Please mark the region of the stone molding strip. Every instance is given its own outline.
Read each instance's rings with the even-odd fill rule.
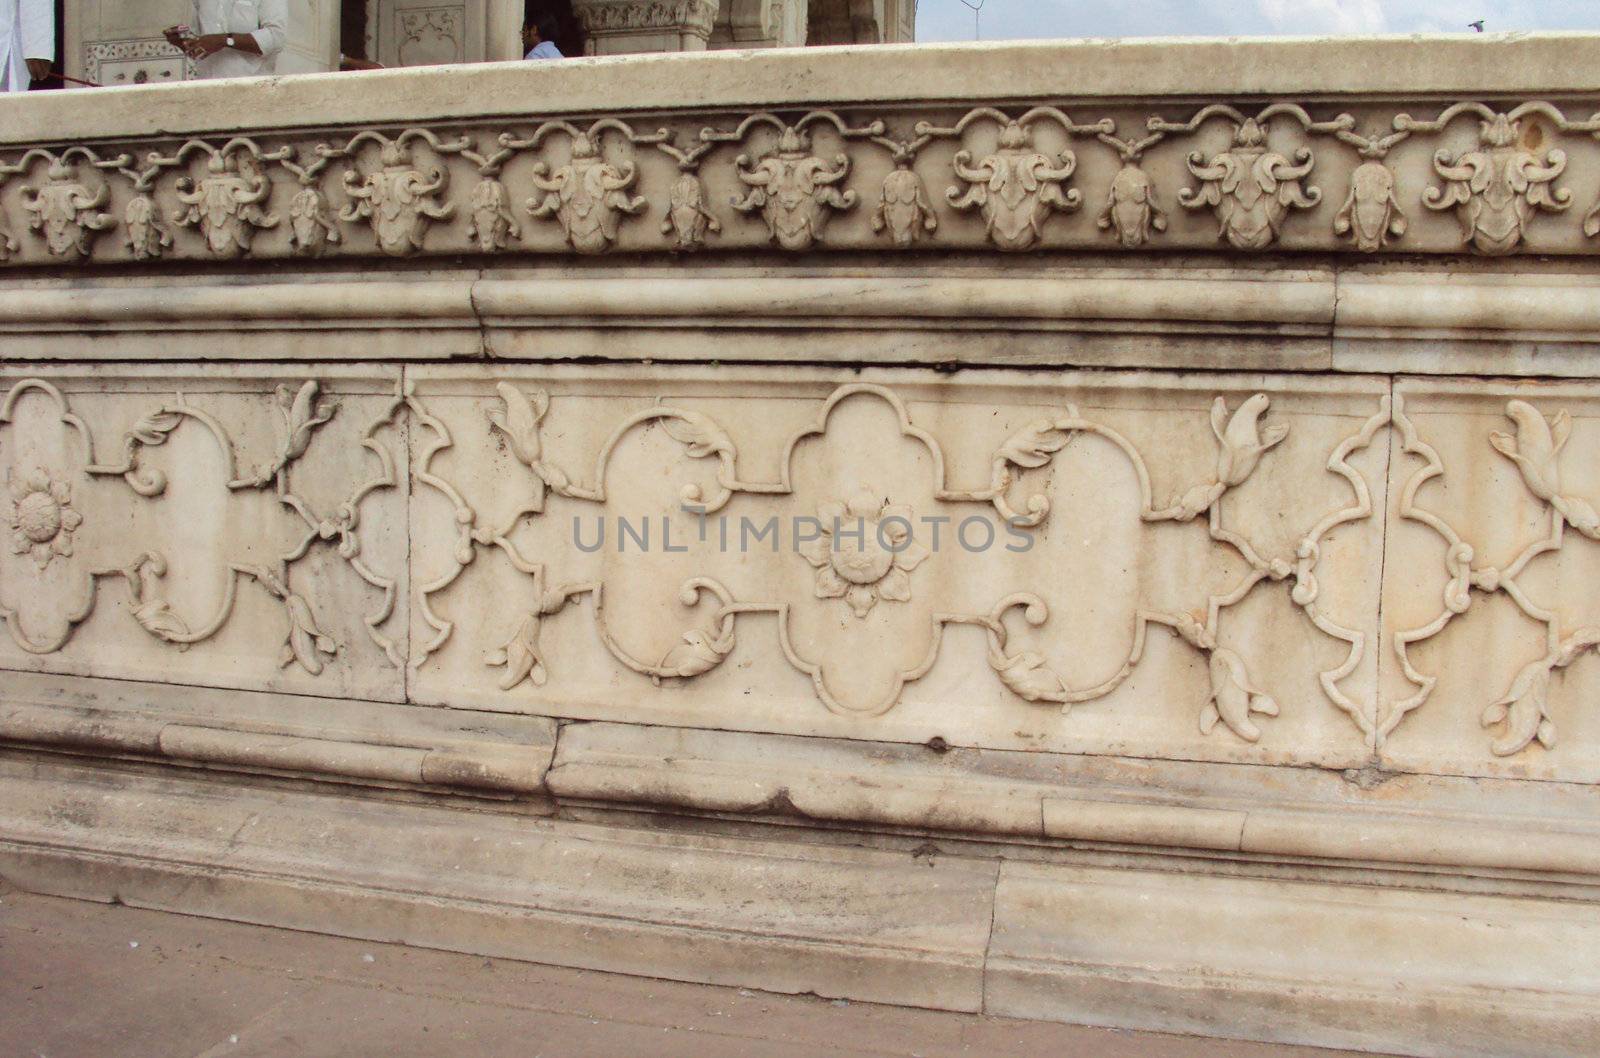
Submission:
[[[1170,352],[1124,336],[1218,340],[1224,344],[1192,348],[1185,364],[1199,367],[1446,373],[1472,367],[1440,353],[1452,348],[1481,348],[1495,374],[1588,374],[1583,354],[1600,331],[1600,278],[1501,274],[1372,275],[1327,269],[1196,275],[1159,270],[1057,273],[1054,279],[826,275],[772,281],[752,276],[655,276],[646,271],[590,278],[564,273],[318,282],[161,282],[137,285],[87,280],[70,288],[19,287],[0,291],[0,359],[280,360],[327,357],[326,336],[338,335],[340,359],[497,358],[517,361],[587,356],[610,360],[701,359],[708,355],[703,329],[763,327],[764,339],[708,354],[725,360],[1171,365]],[[968,331],[1003,328],[1010,339],[1002,357],[988,340],[973,344]],[[1118,342],[1111,354],[1064,338],[1067,334]],[[848,337],[864,331],[890,331],[896,339],[865,344]],[[906,331],[928,335],[949,348],[903,342]],[[692,330],[695,338],[681,349],[665,334]],[[1538,358],[1516,347],[1540,343]],[[1564,360],[1551,355],[1560,347],[1575,354]],[[1242,342],[1272,343],[1262,352]]]
[[[1183,765],[1166,764],[1169,775],[1145,774],[1155,787],[1060,776],[1006,777],[1001,763],[985,766],[970,752],[952,763],[917,747],[867,752],[817,739],[660,729],[636,725],[594,723],[566,729],[559,741],[547,782],[557,801],[613,804],[647,801],[671,808],[755,817],[784,814],[835,823],[1093,843],[1179,853],[1196,850],[1337,863],[1584,876],[1600,875],[1600,829],[1579,818],[1534,818],[1488,825],[1481,815],[1443,805],[1396,811],[1379,796],[1362,805],[1343,790],[1311,800],[1309,792],[1287,784],[1279,799],[1229,798],[1221,767],[1212,765],[1210,796],[1158,788],[1183,774]]]
[[[539,795],[554,747],[555,724],[543,719],[449,710],[442,716],[420,716],[414,707],[334,699],[300,699],[294,696],[55,677],[7,672],[8,691],[0,701],[0,743],[44,747],[79,755],[145,758],[247,771],[295,774],[314,779],[454,789],[475,794]],[[227,699],[214,715],[206,710],[206,699]],[[298,718],[284,717],[285,706],[297,706]],[[74,703],[105,702],[100,708]]]
[[[1025,775],[1005,775],[1009,754],[957,754],[957,763],[918,747],[880,747],[875,753],[817,738],[684,730],[601,722],[557,725],[543,718],[453,710],[413,721],[417,708],[337,699],[300,700],[321,714],[316,724],[262,718],[282,714],[288,696],[55,676],[47,703],[44,678],[8,672],[14,690],[0,704],[0,744],[46,747],[84,756],[135,757],[328,781],[453,788],[466,792],[533,796],[535,804],[677,811],[769,820],[791,817],[877,829],[951,833],[978,840],[1028,838],[1179,854],[1201,851],[1361,865],[1525,872],[1543,876],[1600,876],[1600,829],[1577,818],[1554,816],[1496,824],[1441,803],[1397,812],[1377,799],[1365,806],[1290,787],[1277,802],[1233,802],[1217,765],[1208,765],[1210,796],[1184,797],[1184,764],[1164,763],[1174,793],[1165,800],[1145,789],[1089,775],[1043,780],[1036,760]],[[195,704],[224,694],[240,717],[206,716]],[[100,708],[61,703],[62,699],[104,702]],[[1453,783],[1434,780],[1448,800]]]

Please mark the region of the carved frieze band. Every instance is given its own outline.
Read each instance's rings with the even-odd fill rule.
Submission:
[[[550,457],[542,431],[556,397],[540,386],[502,381],[474,405],[480,424],[510,458],[512,510],[473,501],[451,426],[409,380],[366,404],[353,458],[339,457],[354,475],[333,504],[325,483],[307,493],[297,483],[317,439],[342,408],[316,377],[277,386],[268,400],[276,443],[256,460],[243,456],[237,426],[178,395],[151,403],[107,456],[62,389],[46,378],[23,378],[0,398],[0,449],[11,454],[1,508],[12,536],[0,590],[0,614],[16,647],[34,657],[59,653],[94,610],[101,580],[119,583],[131,621],[166,649],[187,650],[220,633],[245,590],[262,592],[281,612],[281,663],[316,678],[347,648],[329,633],[325,575],[302,576],[299,564],[318,547],[370,589],[378,603],[360,619],[392,671],[419,673],[458,635],[457,621],[438,602],[484,552],[501,553],[531,586],[531,608],[487,615],[474,629],[500,629],[473,643],[485,684],[510,694],[560,679],[563,663],[541,644],[550,620],[585,620],[622,678],[658,685],[702,678],[734,658],[742,635],[770,634],[770,616],[780,656],[811,680],[820,707],[864,719],[894,710],[904,689],[934,668],[947,627],[968,625],[985,637],[987,671],[1017,701],[1060,710],[1109,698],[1146,658],[1152,626],[1201,660],[1209,689],[1193,701],[1193,722],[1204,735],[1252,745],[1286,708],[1306,709],[1259,674],[1264,659],[1246,600],[1277,585],[1331,665],[1314,676],[1326,705],[1346,717],[1356,740],[1379,750],[1411,712],[1424,706],[1438,681],[1417,662],[1412,649],[1468,614],[1477,595],[1502,594],[1543,629],[1544,652],[1507,677],[1504,692],[1481,707],[1485,754],[1507,756],[1555,746],[1557,723],[1548,695],[1552,675],[1600,644],[1600,626],[1566,624],[1528,571],[1579,535],[1600,541],[1600,513],[1563,482],[1562,465],[1573,422],[1567,412],[1514,399],[1503,405],[1511,430],[1488,432],[1482,444],[1508,461],[1543,512],[1544,531],[1500,568],[1478,562],[1480,551],[1421,495],[1446,469],[1398,396],[1379,395],[1318,459],[1341,497],[1318,512],[1284,501],[1276,518],[1299,521],[1288,547],[1256,540],[1233,497],[1275,454],[1295,426],[1263,392],[1211,402],[1209,471],[1163,495],[1152,482],[1169,478],[1126,434],[1069,404],[1021,426],[985,457],[952,460],[895,389],[866,381],[837,386],[785,441],[775,477],[750,476],[733,434],[706,411],[662,401],[619,416],[582,467]],[[961,570],[925,537],[926,520],[899,495],[841,476],[793,514],[815,515],[817,536],[762,562],[803,564],[805,590],[790,595],[744,594],[708,569],[672,581],[684,617],[677,643],[656,657],[629,650],[603,572],[545,544],[532,551],[520,531],[549,521],[553,496],[566,512],[603,509],[614,496],[618,455],[645,435],[669,438],[706,483],[676,486],[678,503],[703,515],[720,511],[740,496],[793,506],[801,497],[791,465],[802,442],[826,439],[837,410],[848,401],[885,409],[903,440],[925,451],[932,503],[987,510],[1023,539],[1051,525],[1052,502],[1032,489],[1063,455],[1090,443],[1129,474],[1137,495],[1132,522],[1167,532],[1186,525],[1236,573],[1194,608],[1134,607],[1125,654],[1085,661],[1092,676],[1068,675],[1040,648],[1081,601],[1070,583],[999,586],[979,608],[943,609],[941,592]],[[273,499],[292,523],[291,544],[271,561],[228,562],[218,604],[198,615],[170,591],[169,576],[192,559],[177,543],[142,537],[112,563],[84,551],[79,537],[107,514],[85,500],[92,479],[122,479],[134,504],[160,502],[172,484],[147,454],[190,429],[220,454],[225,490]],[[1445,544],[1437,617],[1393,633],[1387,648],[1413,692],[1401,697],[1347,688],[1347,678],[1373,660],[1363,618],[1329,602],[1326,546],[1339,528],[1364,523],[1380,538],[1373,486],[1356,464],[1384,430],[1420,468],[1396,479],[1399,518],[1428,528]],[[838,674],[880,663],[862,655],[836,656],[792,634],[800,611],[825,615],[843,629],[914,599],[930,608],[917,665],[889,672],[870,695]],[[364,505],[376,492],[416,487],[445,504],[448,569],[430,574],[371,563],[362,538]],[[422,635],[398,636],[389,624],[398,607],[415,613]],[[78,453],[76,467],[18,457],[33,450]],[[60,437],[17,439],[19,404],[32,400],[28,430]],[[957,482],[946,466],[988,466],[984,480]],[[394,451],[391,430],[406,422],[410,451]],[[60,620],[29,614],[49,598]]]
[[[566,253],[597,254],[615,250],[627,225],[629,250],[679,252],[709,247],[747,248],[762,241],[786,253],[823,248],[981,248],[1020,253],[1045,247],[1293,249],[1470,253],[1583,252],[1600,233],[1600,200],[1581,213],[1565,180],[1570,150],[1600,140],[1600,113],[1574,118],[1549,102],[1509,106],[1460,101],[1424,119],[1403,111],[1361,121],[1347,112],[1319,118],[1297,102],[1277,102],[1253,111],[1214,103],[1179,121],[1153,114],[1136,127],[1107,116],[1085,121],[1054,106],[1008,109],[977,107],[948,124],[904,114],[851,117],[829,110],[683,120],[651,129],[618,116],[590,122],[546,120],[527,128],[361,130],[342,140],[282,134],[115,146],[51,145],[1,153],[0,200],[0,262],[200,259],[250,254],[255,232],[288,226],[268,253],[310,255],[371,252],[348,237],[358,228],[370,228],[376,253],[551,252],[532,233],[552,224]],[[1452,219],[1457,234],[1444,245],[1414,246],[1419,219],[1435,214]],[[828,238],[829,223],[844,218],[851,225],[845,238]],[[1215,225],[1179,229],[1178,211]],[[1542,225],[1564,225],[1567,238],[1541,238]],[[1079,178],[1080,165],[1093,158],[1093,179]],[[734,195],[712,194],[711,185],[737,188]],[[982,225],[950,222],[965,214]]]

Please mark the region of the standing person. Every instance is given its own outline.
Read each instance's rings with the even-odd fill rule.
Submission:
[[[163,32],[167,40],[195,60],[197,76],[202,79],[267,75],[275,71],[277,57],[287,42],[287,0],[193,0],[194,26],[171,26]]]
[[[525,56],[525,60],[538,60],[559,59],[564,57],[554,42],[554,38],[559,32],[555,17],[548,15],[541,15],[524,28],[524,42],[529,49]]]
[[[0,0],[0,92],[25,92],[33,81],[43,80],[51,71],[55,50],[54,0]]]

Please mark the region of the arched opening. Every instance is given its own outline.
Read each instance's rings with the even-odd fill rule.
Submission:
[[[570,0],[526,0],[524,7],[524,27],[540,16],[548,16],[555,19],[559,28],[555,43],[565,56],[579,56],[584,54],[585,36],[582,25],[573,12]]]

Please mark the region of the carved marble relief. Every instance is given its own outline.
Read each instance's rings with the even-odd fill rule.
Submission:
[[[1446,391],[1450,416],[1427,394],[1418,394],[1395,408],[1406,470],[1396,516],[1430,535],[1443,562],[1433,582],[1440,594],[1430,608],[1412,604],[1391,630],[1393,653],[1410,693],[1396,693],[1386,704],[1379,737],[1400,743],[1432,737],[1445,709],[1438,701],[1442,676],[1452,699],[1464,693],[1458,676],[1470,676],[1473,717],[1486,731],[1482,748],[1497,757],[1520,758],[1557,749],[1565,724],[1588,731],[1591,719],[1558,709],[1551,698],[1567,669],[1600,644],[1600,615],[1587,610],[1582,583],[1572,581],[1587,560],[1573,553],[1600,537],[1600,515],[1584,493],[1594,486],[1573,453],[1574,417],[1555,399],[1513,398],[1496,403],[1487,391],[1466,396],[1457,385]],[[1495,649],[1462,657],[1463,637],[1493,636]],[[1435,660],[1444,648],[1457,663],[1442,671]],[[1480,412],[1498,406],[1501,429]],[[1448,447],[1428,434],[1448,428]],[[1481,479],[1487,470],[1493,481],[1462,481],[1464,472]],[[1427,412],[1420,424],[1409,400]],[[1423,728],[1413,734],[1414,716],[1422,719]],[[1413,619],[1431,610],[1429,620]],[[1462,450],[1463,442],[1482,448]]]
[[[1205,104],[1183,118],[1129,104],[1071,117],[1052,103],[937,113],[803,112],[503,121],[458,128],[367,129],[341,142],[291,130],[259,136],[28,149],[0,155],[0,192],[15,178],[19,191],[0,203],[0,259],[10,263],[185,260],[221,255],[607,253],[622,243],[635,252],[773,247],[782,252],[949,249],[1037,252],[1047,248],[1209,249],[1216,240],[1243,254],[1270,250],[1454,253],[1594,252],[1585,238],[1600,234],[1600,204],[1578,218],[1566,180],[1600,167],[1600,114],[1582,119],[1540,100],[1498,110],[1473,101],[1445,105],[1431,119],[1366,104],[1359,115],[1283,100],[1250,112],[1222,103]],[[418,31],[436,32],[434,16],[418,12]],[[17,231],[24,218],[38,240]]]
[[[394,489],[401,481],[390,449],[376,438],[388,427],[397,396],[391,395],[363,436],[355,459],[333,458],[314,441],[344,402],[325,398],[318,380],[279,385],[267,400],[274,412],[260,417],[251,398],[218,406],[215,394],[192,399],[180,393],[84,390],[82,381],[33,377],[10,382],[0,408],[0,450],[7,486],[11,563],[0,564],[0,612],[15,647],[42,660],[64,654],[69,671],[138,673],[156,665],[181,682],[186,667],[198,665],[213,678],[240,679],[259,643],[273,639],[258,602],[244,599],[240,586],[251,583],[279,614],[278,651],[261,653],[254,679],[275,682],[274,669],[295,665],[305,678],[319,677],[351,644],[333,629],[349,622],[328,596],[331,562],[346,567],[364,589],[341,589],[340,605],[360,604],[359,622],[371,645],[351,656],[331,692],[385,696],[381,664],[402,665],[405,636],[387,630],[404,572],[390,535],[372,556],[365,553],[359,531],[363,503],[376,491]],[[106,427],[105,409],[132,417],[112,458],[97,462],[92,426]],[[205,655],[204,645],[222,639],[226,666]],[[123,585],[106,604],[102,580]],[[139,647],[139,635],[158,645],[153,655]],[[93,617],[89,645],[75,645]],[[344,489],[335,480],[347,471],[355,481]],[[364,407],[383,401],[376,395],[355,401]],[[270,435],[272,447],[262,452],[254,446]],[[233,531],[208,535],[240,518]],[[377,474],[361,465],[376,458]],[[163,652],[183,652],[182,662]]]
[[[1184,382],[1030,381],[994,372],[955,391],[921,375],[841,383],[816,370],[778,386],[751,368],[726,379],[691,370],[671,387],[577,366],[520,372],[443,367],[292,377],[252,368],[232,392],[177,370],[115,378],[13,373],[0,400],[0,501],[10,547],[0,550],[0,610],[14,664],[54,671],[198,678],[241,649],[237,685],[361,696],[415,693],[422,702],[567,715],[608,715],[659,700],[662,721],[1006,745],[1196,754],[1209,759],[1359,761],[1447,741],[1446,766],[1475,773],[1500,760],[1553,775],[1588,774],[1591,737],[1600,727],[1580,705],[1600,622],[1583,589],[1589,541],[1600,541],[1600,477],[1578,458],[1592,405],[1576,384],[1492,398],[1461,383],[1406,383],[1402,400],[1378,380],[1246,389],[1228,376]],[[1389,580],[1382,634],[1375,623],[1380,566]],[[744,546],[714,546],[718,533],[758,531]]]

